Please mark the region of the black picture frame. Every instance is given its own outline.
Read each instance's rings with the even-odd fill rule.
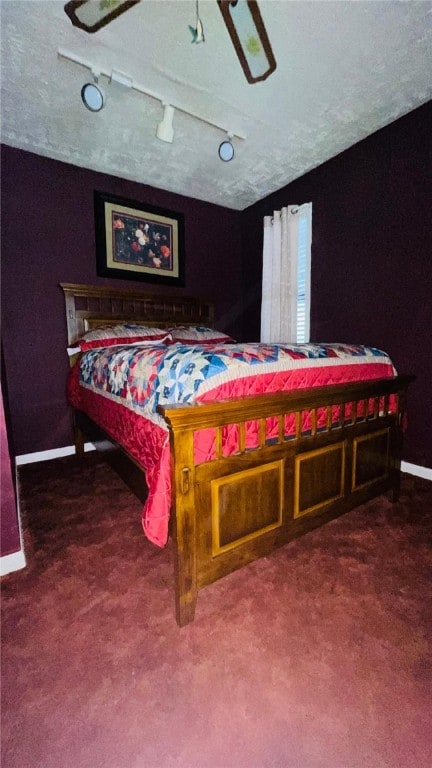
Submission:
[[[184,286],[184,218],[183,214],[145,204],[99,191],[94,191],[94,200],[97,276],[165,284],[171,286]]]

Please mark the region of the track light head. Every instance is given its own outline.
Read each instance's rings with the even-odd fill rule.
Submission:
[[[227,139],[220,144],[218,150],[219,157],[222,161],[227,162],[231,161],[234,157],[234,147],[231,141],[232,137],[229,133]]]
[[[94,81],[84,84],[81,90],[81,98],[86,108],[93,112],[97,112],[101,111],[105,104],[106,100],[105,92],[98,83],[98,77],[94,76]]]
[[[165,103],[164,108],[164,112],[163,119],[158,123],[157,128],[156,134],[157,138],[163,141],[168,143],[172,143],[174,135],[173,123],[174,111],[174,107],[173,107]]]

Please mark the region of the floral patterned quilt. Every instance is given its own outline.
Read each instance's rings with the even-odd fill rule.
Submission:
[[[396,372],[388,355],[379,349],[360,345],[338,344],[260,344],[252,343],[188,345],[159,343],[151,346],[129,345],[92,349],[84,354],[73,370],[69,382],[69,400],[73,406],[85,412],[131,454],[144,467],[149,493],[143,512],[143,528],[149,539],[161,547],[167,542],[170,499],[170,458],[167,426],[157,411],[158,405],[207,401],[394,376]],[[195,446],[204,459],[209,447]]]

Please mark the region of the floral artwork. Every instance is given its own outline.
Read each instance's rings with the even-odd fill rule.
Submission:
[[[150,281],[181,285],[183,278],[183,215],[159,209],[142,207],[137,203],[95,192],[96,237],[98,274],[102,276],[109,276],[127,279],[144,279]]]
[[[172,270],[172,227],[155,222],[119,214],[112,212],[112,230],[115,241],[114,248],[114,261],[119,264],[126,263],[150,266],[162,270]]]

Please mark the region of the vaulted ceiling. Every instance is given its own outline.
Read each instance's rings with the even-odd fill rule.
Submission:
[[[52,158],[236,209],[240,211],[432,98],[432,2],[414,1],[259,0],[259,5],[278,68],[263,82],[249,84],[244,76],[216,0],[199,0],[199,15],[205,30],[205,42],[194,45],[189,27],[196,22],[196,0],[143,0],[93,35],[74,27],[65,12],[63,0],[2,0],[1,5],[1,119],[1,142]],[[103,73],[99,79],[107,93],[106,106],[96,114],[85,109],[80,96],[81,86],[90,79],[92,67]],[[154,134],[163,113],[162,102],[175,106],[173,143],[159,141]],[[216,153],[225,131],[245,137],[233,139],[235,158],[224,164]],[[132,89],[108,80],[112,71],[125,75],[132,80]]]

